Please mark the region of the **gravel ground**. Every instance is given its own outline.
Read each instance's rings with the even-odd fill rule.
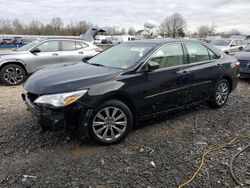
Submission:
[[[0,84],[0,187],[90,187],[94,188],[119,187],[176,187],[184,181],[189,179],[200,163],[200,157],[206,149],[225,144],[239,134],[249,135],[250,131],[250,81],[240,81],[237,90],[232,93],[226,106],[217,110],[213,110],[202,104],[199,109],[195,108],[169,116],[153,119],[149,122],[143,122],[141,126],[132,131],[127,139],[118,145],[108,146],[100,146],[90,143],[82,144],[75,139],[67,141],[64,132],[49,132],[41,133],[36,122],[26,110],[21,98],[22,86],[12,87],[6,87]],[[237,187],[229,174],[229,165],[231,157],[239,150],[249,143],[249,138],[239,138],[234,144],[220,151],[215,152],[208,155],[205,164],[197,177],[188,187],[231,187]],[[250,148],[237,158],[234,164],[234,169],[237,176],[242,182],[250,183]]]

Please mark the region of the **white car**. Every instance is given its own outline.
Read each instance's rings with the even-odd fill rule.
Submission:
[[[246,41],[245,41],[241,39],[214,39],[216,40],[212,40],[211,43],[213,46],[223,51],[224,53],[229,54],[234,54],[242,50],[247,46],[247,45]]]

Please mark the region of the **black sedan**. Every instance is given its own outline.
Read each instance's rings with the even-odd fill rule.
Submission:
[[[140,41],[124,43],[111,48],[89,60],[84,63],[77,63],[73,65],[61,66],[57,66],[41,70],[31,76],[24,84],[25,93],[22,95],[28,108],[34,115],[38,117],[40,124],[43,129],[49,129],[57,127],[75,128],[85,137],[90,138],[102,144],[112,144],[117,143],[126,137],[133,126],[137,122],[160,114],[185,108],[201,102],[208,101],[211,106],[215,108],[222,107],[227,101],[229,94],[236,88],[239,77],[239,62],[233,57],[229,56],[207,44],[191,40],[144,40]]]
[[[235,55],[235,58],[239,60],[240,64],[240,77],[243,78],[250,78],[250,45],[249,45],[240,52]]]

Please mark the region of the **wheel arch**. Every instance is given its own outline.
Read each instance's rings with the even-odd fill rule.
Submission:
[[[9,62],[4,62],[4,63],[0,65],[0,71],[3,70],[1,69],[7,65],[14,64],[20,66],[24,69],[26,76],[28,76],[28,73],[26,68],[24,64],[20,62],[16,61],[7,61]]]
[[[229,85],[229,91],[232,92],[232,88],[233,82],[231,77],[229,76],[225,76],[220,79],[224,79],[228,81]]]
[[[110,95],[102,100],[101,101],[99,104],[99,105],[107,101],[114,100],[118,100],[122,102],[126,105],[127,105],[131,112],[133,118],[133,122],[135,123],[137,119],[136,110],[134,103],[131,98],[127,96],[124,94],[119,93],[115,93],[115,94]]]

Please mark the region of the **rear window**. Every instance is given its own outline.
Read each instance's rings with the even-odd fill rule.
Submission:
[[[220,59],[218,58],[222,57],[211,50],[207,47],[199,43],[186,43],[186,46],[188,53],[190,63],[194,63],[199,62],[212,60],[216,59]]]
[[[74,41],[62,41],[62,49],[63,51],[67,51],[76,50],[76,45]]]
[[[199,62],[210,60],[208,49],[206,47],[199,43],[188,43],[190,42],[186,43],[186,47],[188,52],[190,63],[194,63]]]

